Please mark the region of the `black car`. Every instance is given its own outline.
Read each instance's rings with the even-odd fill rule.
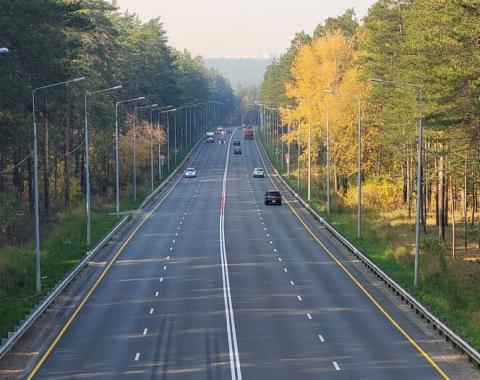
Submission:
[[[233,153],[236,154],[242,154],[242,152],[241,147],[237,146],[234,146]]]
[[[233,142],[234,147],[235,146],[239,146],[241,145],[241,141],[239,139],[235,139]]]
[[[280,205],[282,204],[282,201],[280,192],[275,190],[270,190],[265,193],[265,197],[264,201],[265,205],[271,204]]]

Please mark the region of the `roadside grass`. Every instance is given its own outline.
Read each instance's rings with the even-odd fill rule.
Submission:
[[[42,295],[37,295],[35,288],[34,244],[30,243],[21,247],[10,246],[2,248],[0,258],[0,337],[5,337],[33,307],[57,283],[84,257],[87,251],[85,229],[85,217],[83,212],[70,212],[61,217],[56,228],[48,232],[42,242],[41,253]],[[117,222],[116,217],[102,212],[92,211],[92,242],[98,242]]]
[[[446,241],[439,244],[436,233],[435,221],[431,216],[427,221],[427,235],[422,234],[420,265],[420,282],[417,288],[413,288],[414,252],[414,238],[413,219],[409,219],[405,210],[394,210],[387,212],[378,212],[364,209],[362,217],[362,238],[357,238],[357,217],[355,208],[343,206],[339,209],[333,209],[328,215],[325,210],[325,201],[319,192],[313,189],[310,204],[318,212],[347,239],[364,253],[392,278],[411,293],[435,315],[461,336],[475,348],[480,350],[480,263],[469,262],[461,259],[465,256],[479,257],[478,247],[471,246],[467,254],[462,246],[463,227],[459,224],[457,228],[457,258],[451,258],[451,227],[447,228]],[[269,157],[289,185],[299,193],[303,199],[307,199],[305,180],[306,174],[302,172],[302,187],[298,190],[296,176],[291,174],[291,179],[287,178],[286,169],[282,172],[275,158],[274,150],[270,147],[266,149]],[[475,231],[469,230],[469,240],[472,241],[478,233],[478,226]]]
[[[35,262],[34,241],[29,242],[20,246],[7,245],[0,248],[0,339],[5,338],[21,321],[43,298],[74,266],[80,262],[87,252],[85,218],[83,208],[79,207],[74,210],[60,215],[52,225],[42,225],[41,260],[42,286],[42,293],[38,295],[35,289]],[[111,199],[92,199],[91,228],[92,247],[113,228],[117,221],[115,214],[115,206]],[[121,211],[132,211],[137,209],[146,197],[150,194],[151,186],[149,181],[142,180],[137,189],[137,202],[132,201],[131,189],[127,189],[125,196],[121,203]],[[168,176],[177,166],[172,162],[170,171],[164,170],[162,180],[155,180],[155,187],[165,180]],[[177,157],[178,166],[187,154],[183,153]]]

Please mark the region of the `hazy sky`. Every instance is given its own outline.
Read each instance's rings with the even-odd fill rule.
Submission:
[[[206,57],[232,55],[257,55],[281,53],[287,48],[295,32],[303,31],[311,33],[316,25],[328,17],[341,15],[347,7],[355,7],[358,19],[364,16],[375,0],[118,0],[121,9],[137,13],[145,21],[151,18],[160,16],[168,33],[170,44],[178,49],[187,49],[193,53]]]

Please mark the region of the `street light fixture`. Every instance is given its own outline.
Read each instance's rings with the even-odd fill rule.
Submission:
[[[138,97],[125,100],[116,102],[115,109],[115,149],[116,171],[116,215],[119,219],[120,205],[120,200],[119,177],[119,139],[118,116],[118,106],[125,103],[132,102],[140,100],[144,100],[145,98],[144,96]]]
[[[136,172],[136,122],[136,118],[137,110],[157,107],[158,105],[156,102],[155,104],[138,107],[139,106],[135,106],[134,110],[133,127],[133,194],[134,202],[136,202],[137,198],[137,193]],[[150,142],[152,143],[152,137],[150,133]],[[151,145],[151,152],[152,150],[152,144]],[[152,181],[152,185],[153,187],[153,183]]]
[[[85,80],[85,77],[79,77],[74,79],[34,88],[32,92],[32,107],[33,123],[34,145],[34,208],[35,230],[35,256],[36,278],[36,289],[37,293],[41,293],[41,279],[40,256],[40,232],[39,209],[39,200],[38,177],[38,150],[37,131],[36,122],[35,99],[35,94],[40,90],[46,89],[71,83],[76,83]],[[2,52],[8,52],[8,49],[2,48],[7,50]]]
[[[108,88],[94,91],[86,91],[84,99],[85,127],[84,125],[85,145],[85,181],[86,203],[86,226],[87,242],[87,246],[90,246],[91,242],[91,223],[90,190],[90,184],[89,161],[89,143],[88,122],[87,101],[87,97],[94,94],[106,92],[122,88],[122,85],[112,87]]]
[[[417,98],[419,103],[419,120],[417,150],[418,157],[417,158],[418,163],[417,170],[417,188],[416,211],[415,242],[415,253],[414,276],[414,287],[418,285],[419,267],[420,235],[420,220],[422,205],[422,197],[421,193],[423,158],[423,118],[422,114],[423,104],[423,88],[416,84],[391,81],[375,78],[371,78],[370,81],[374,83],[403,87],[407,87],[415,90],[417,94]]]

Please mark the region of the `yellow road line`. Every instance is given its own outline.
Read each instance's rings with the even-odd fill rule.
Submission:
[[[137,227],[133,231],[114,256],[110,261],[92,287],[88,292],[74,312],[63,327],[62,329],[39,361],[28,376],[27,380],[33,379],[33,378],[65,333],[76,317],[83,308],[86,303],[89,299],[94,291],[98,286],[117,258],[138,230],[145,222],[151,214],[149,212]]]
[[[339,261],[336,257],[323,243],[308,226],[303,220],[287,199],[285,201],[297,218],[303,225],[310,234],[325,251],[339,266],[377,308],[387,319],[413,346],[437,371],[445,380],[450,380],[446,373],[439,367],[431,357],[399,324],[379,303],[374,297],[354,276],[344,265],[341,261]],[[278,188],[272,179],[270,173],[267,171],[268,176],[270,181],[277,190],[279,190]],[[257,143],[257,149],[259,149]],[[259,152],[261,158],[260,150]]]
[[[142,220],[132,232],[113,257],[109,262],[99,277],[70,317],[57,336],[50,345],[39,361],[36,364],[30,373],[27,377],[27,380],[33,379],[43,364],[75,319],[100,283],[106,274],[115,262],[118,257],[136,233],[146,221],[159,207],[182,179],[182,175],[175,183],[158,203],[150,212],[148,212]],[[193,162],[200,150],[199,148],[192,159]]]

